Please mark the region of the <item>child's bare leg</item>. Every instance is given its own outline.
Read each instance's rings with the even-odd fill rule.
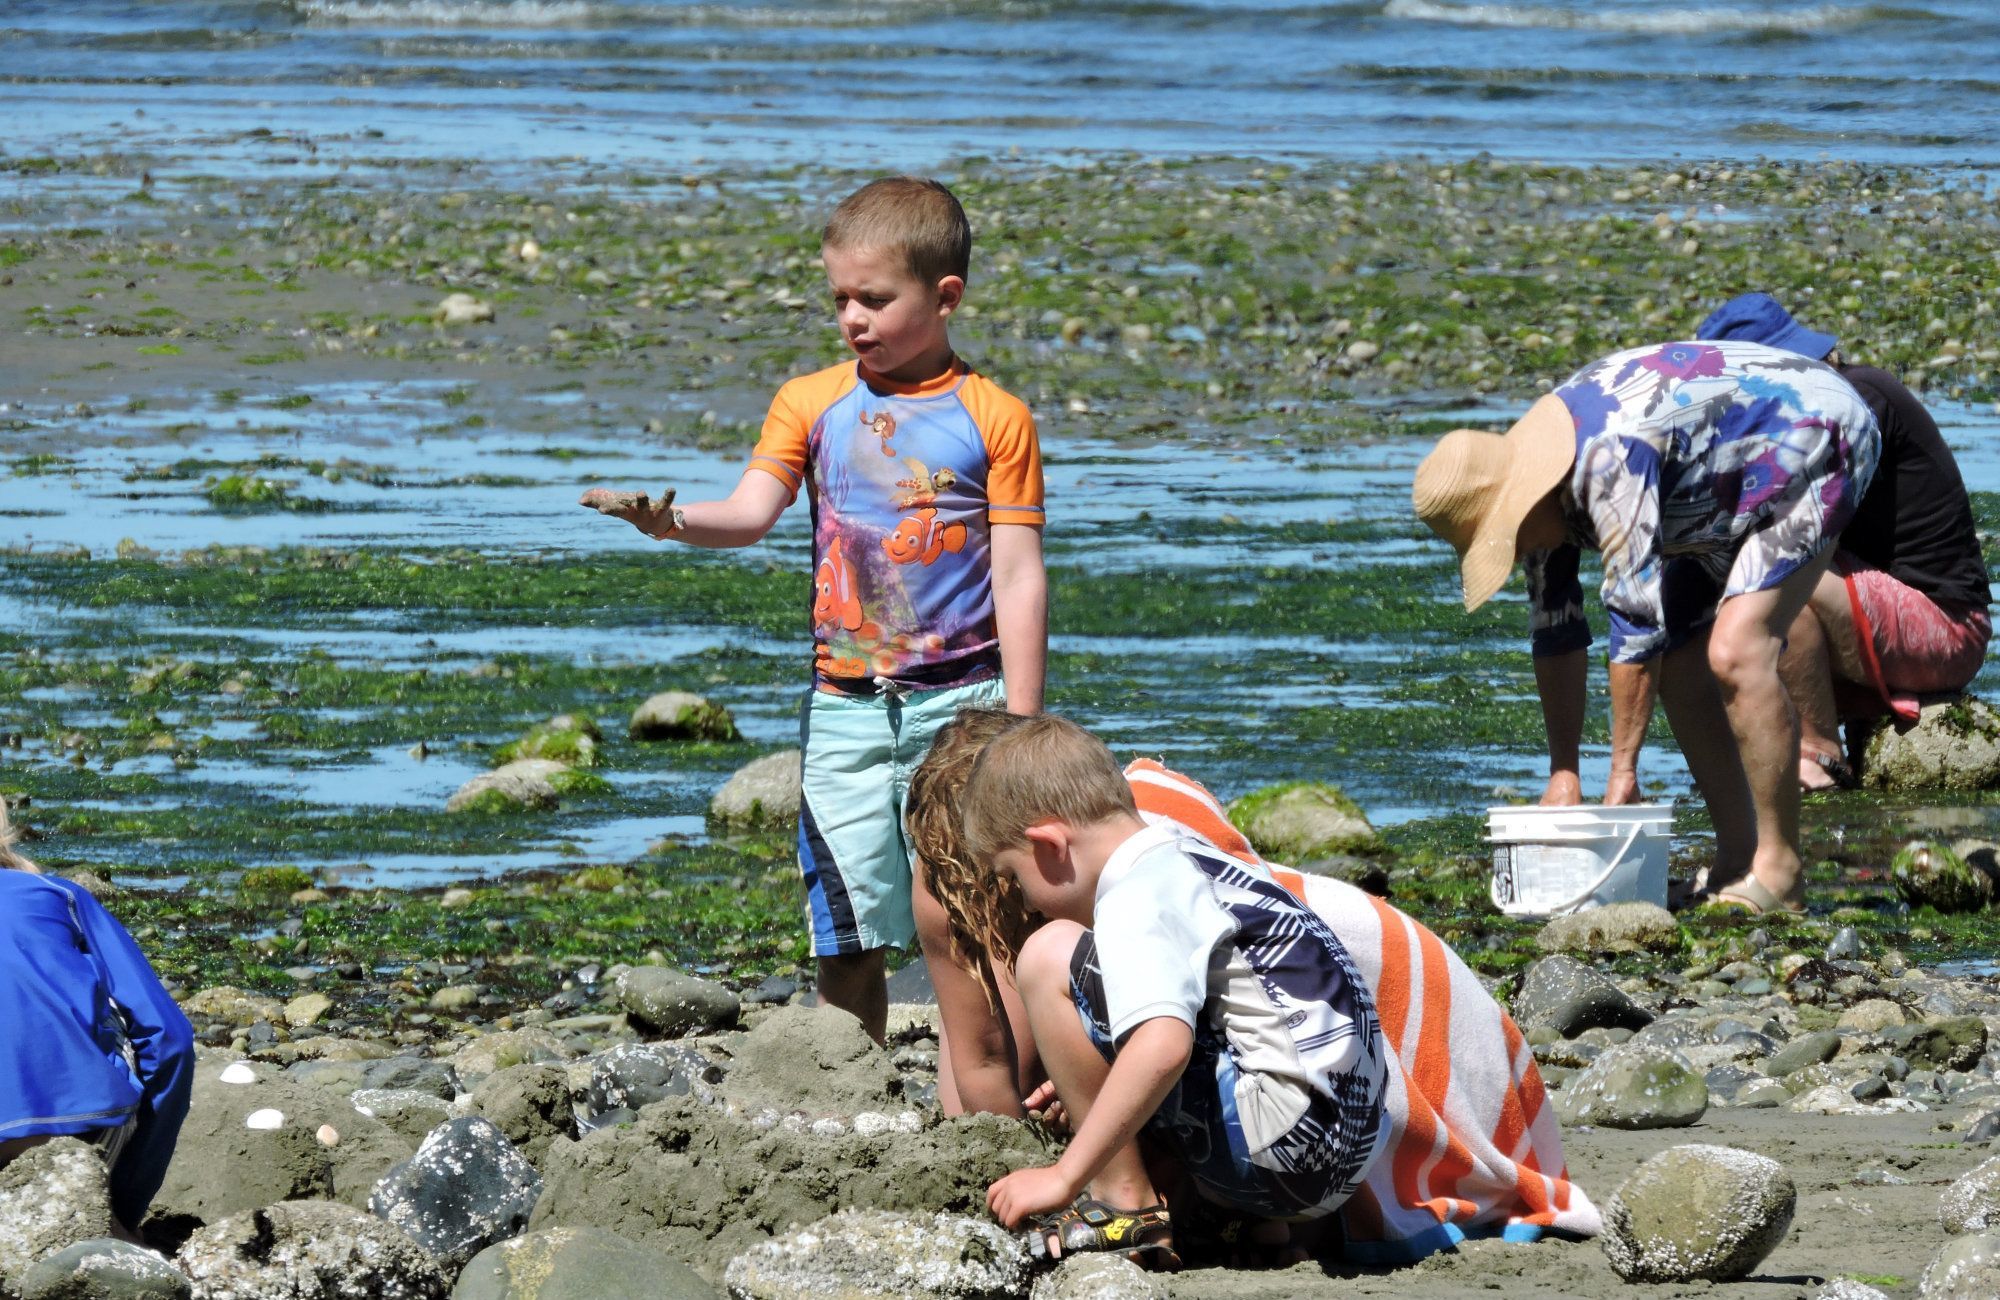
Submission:
[[[1016,973],[1032,1036],[1044,1066],[1069,1117],[1072,1132],[1081,1128],[1111,1069],[1085,1029],[1071,993],[1070,963],[1084,929],[1070,921],[1052,921],[1033,934],[1022,948]],[[1116,1151],[1088,1187],[1091,1196],[1122,1209],[1145,1208],[1160,1201],[1136,1139]]]
[[[918,936],[938,1002],[940,1027],[939,1100],[946,1115],[986,1112],[1016,1117],[1023,1113],[1007,1031],[988,1003],[983,980],[952,957],[946,911],[925,886],[921,869],[916,874],[912,899]]]
[[[859,1018],[868,1035],[879,1044],[885,1040],[888,1002],[885,971],[885,949],[876,948],[857,953],[823,956],[818,959],[818,993],[823,1002],[849,1012]]]

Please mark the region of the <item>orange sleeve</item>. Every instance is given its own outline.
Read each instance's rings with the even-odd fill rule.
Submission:
[[[855,381],[855,369],[850,362],[789,381],[778,391],[771,403],[759,439],[747,468],[765,471],[782,481],[794,502],[801,487],[807,465],[809,441],[814,424],[831,404],[839,399]]]
[[[987,509],[989,523],[1041,525],[1045,522],[1043,476],[1037,431],[1032,414],[1024,403],[977,374],[970,376],[960,393],[981,434],[988,454]]]

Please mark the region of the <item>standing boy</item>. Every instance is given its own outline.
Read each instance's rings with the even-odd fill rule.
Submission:
[[[883,949],[908,946],[914,936],[911,857],[901,819],[907,782],[938,728],[963,705],[1002,706],[1023,714],[1040,710],[1046,649],[1046,584],[1041,551],[1042,477],[1035,425],[1026,407],[956,357],[947,324],[964,296],[972,233],[957,199],[936,181],[900,177],[873,181],[842,201],[824,230],[822,254],[840,332],[857,359],[790,381],[776,395],[747,470],[728,499],[676,507],[671,489],[659,500],[595,489],[582,503],[631,522],[650,536],[711,548],[746,546],[760,540],[804,487],[809,493],[814,527],[813,682],[802,717],[803,790],[798,843],[822,998],[855,1014],[878,1041],[887,1029]]]
[[[972,772],[962,806],[968,858],[1016,879],[1029,907],[1051,919],[1024,943],[1015,972],[1034,1043],[1076,1136],[1055,1165],[1017,1171],[991,1185],[988,1205],[1007,1227],[1039,1214],[1038,1226],[1061,1250],[1171,1251],[1171,1229],[1136,1139],[1142,1127],[1179,1161],[1204,1200],[1247,1218],[1295,1222],[1325,1219],[1358,1189],[1384,1141],[1385,1054],[1372,997],[1343,946],[1321,919],[1275,882],[1266,866],[1227,856],[1198,838],[1141,820],[1126,776],[1103,743],[1062,718],[1038,717],[991,741]]]

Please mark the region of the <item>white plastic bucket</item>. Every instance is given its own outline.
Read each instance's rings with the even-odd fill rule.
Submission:
[[[1664,906],[1668,896],[1668,855],[1672,824],[1672,805],[1647,804],[1606,807],[1592,805],[1489,807],[1487,836],[1493,845],[1492,902],[1504,913],[1515,916],[1552,916],[1623,901],[1648,901]]]

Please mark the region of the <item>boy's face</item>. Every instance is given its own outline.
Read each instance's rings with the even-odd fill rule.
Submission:
[[[1012,876],[1018,883],[1026,902],[1035,912],[1052,919],[1068,919],[1089,924],[1093,891],[1079,879],[1066,837],[1043,834],[1044,829],[1061,823],[1042,823],[1029,829],[1029,837],[1023,844],[997,851],[992,868]]]
[[[822,256],[833,298],[836,320],[845,342],[871,371],[895,381],[917,382],[935,377],[952,356],[946,322],[962,296],[963,280],[951,275],[931,285],[916,277],[900,254],[891,250],[825,246]]]

